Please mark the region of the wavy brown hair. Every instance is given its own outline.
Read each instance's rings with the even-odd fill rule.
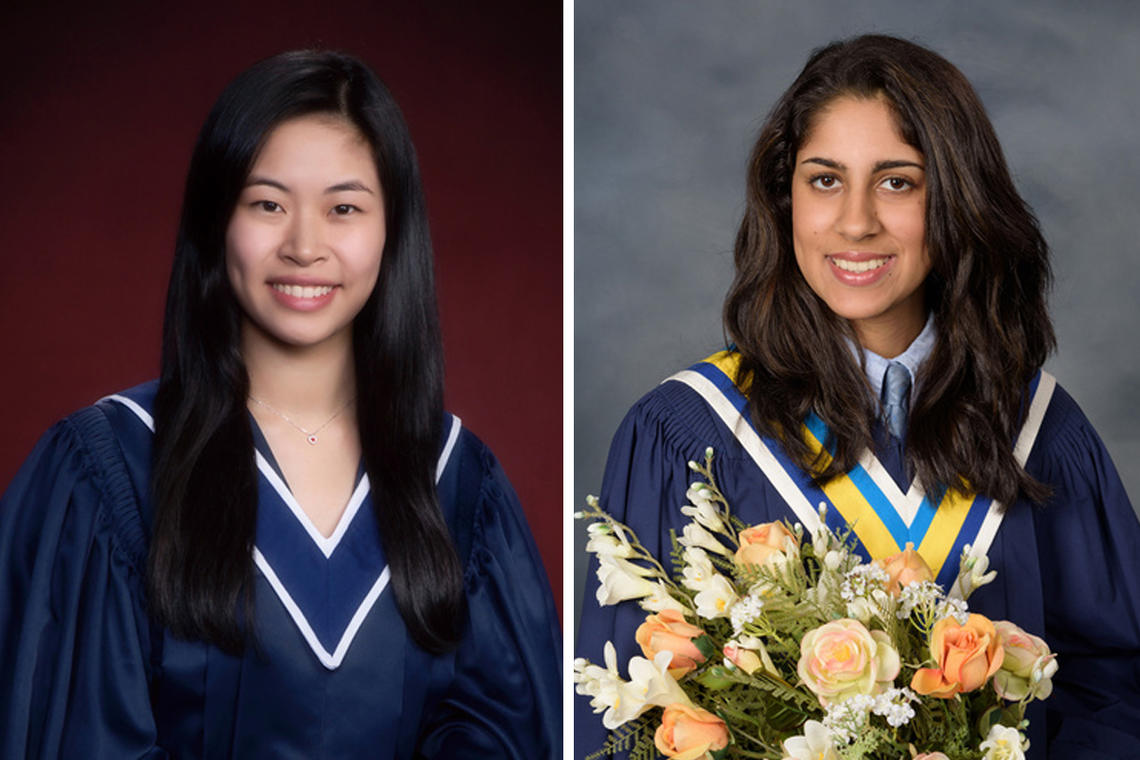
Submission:
[[[738,379],[748,390],[752,416],[762,431],[780,440],[789,454],[825,481],[853,468],[861,451],[872,446],[872,426],[880,407],[846,341],[856,339],[852,327],[811,290],[796,264],[792,238],[791,181],[797,152],[821,110],[838,97],[883,98],[892,106],[902,138],[922,154],[926,165],[925,239],[933,267],[925,283],[925,304],[934,314],[937,336],[933,351],[920,370],[908,424],[906,460],[922,483],[980,492],[1009,505],[1021,493],[1040,503],[1048,496],[1048,488],[1031,478],[1013,458],[1013,441],[1024,410],[1029,382],[1056,344],[1045,300],[1051,278],[1047,246],[1035,217],[1014,186],[995,133],[979,98],[961,72],[938,54],[913,43],[889,36],[869,35],[833,43],[813,53],[802,72],[774,106],[751,153],[748,169],[746,210],[735,243],[736,274],[724,307],[725,329],[742,356]],[[804,417],[813,411],[828,424],[833,458],[825,467],[800,435],[784,435],[781,431],[800,430]]]

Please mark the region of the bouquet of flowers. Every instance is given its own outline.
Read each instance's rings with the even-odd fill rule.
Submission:
[[[597,601],[603,606],[636,599],[649,614],[635,634],[643,653],[628,662],[628,679],[621,677],[612,641],[606,643],[604,667],[579,658],[573,665],[577,693],[587,695],[611,735],[589,759],[626,749],[632,758],[766,758],[772,760],[854,760],[858,758],[921,758],[927,760],[1009,760],[1024,758],[1027,703],[1050,696],[1057,661],[1044,642],[1015,625],[968,612],[969,594],[994,579],[986,558],[965,550],[950,594],[934,583],[932,572],[912,546],[888,559],[865,563],[851,549],[850,529],[837,535],[824,522],[808,536],[802,526],[780,522],[747,526],[734,517],[712,474],[712,449],[706,450],[704,463],[688,463],[704,480],[691,485],[682,512],[691,519],[680,536],[672,535],[674,575],[646,550],[630,529],[601,509],[595,497],[575,517],[590,520],[587,550],[599,556]]]

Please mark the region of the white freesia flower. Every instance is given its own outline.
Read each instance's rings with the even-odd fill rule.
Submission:
[[[821,722],[810,720],[804,724],[804,735],[790,738],[783,742],[783,760],[840,760],[833,735]]]
[[[684,526],[683,535],[677,540],[683,545],[689,547],[699,547],[731,558],[732,553],[708,531],[695,522],[690,522]]]
[[[716,532],[724,532],[724,524],[720,517],[719,510],[716,505],[709,497],[713,493],[712,489],[702,483],[694,483],[687,491],[686,498],[690,501],[690,505],[682,506],[681,511],[684,515],[692,518],[703,527]]]
[[[600,554],[597,575],[600,582],[596,595],[599,605],[604,606],[616,604],[621,601],[649,596],[655,592],[655,584],[643,576],[654,573],[650,569],[640,567],[623,559],[610,555]]]
[[[697,609],[697,613],[700,617],[708,619],[728,616],[732,607],[737,600],[737,596],[731,584],[724,576],[716,574],[704,589],[698,592],[694,599]]]
[[[996,570],[987,572],[989,565],[988,557],[984,554],[972,555],[972,548],[967,544],[963,551],[957,585],[962,598],[966,598],[979,588],[993,581],[997,574]]]
[[[706,552],[698,547],[693,547],[683,550],[682,559],[685,565],[682,571],[683,578],[682,582],[685,587],[698,592],[704,590],[716,574],[711,561]]]
[[[658,653],[652,661],[643,657],[632,657],[629,663],[629,669],[631,693],[638,699],[643,700],[645,705],[664,707],[678,703],[692,707],[692,702],[668,670],[673,657],[672,652],[663,651]]]
[[[593,522],[587,528],[589,538],[586,547],[587,552],[624,558],[628,558],[634,555],[634,549],[620,528],[612,527],[604,522]]]
[[[575,659],[573,667],[573,679],[577,693],[591,697],[590,705],[597,714],[611,708],[619,701],[619,689],[625,682],[617,672],[616,651],[612,642],[607,641],[604,648],[605,668],[590,663],[582,658]]]
[[[667,651],[659,652],[654,661],[639,656],[631,658],[629,665],[630,681],[623,680],[617,671],[616,652],[612,642],[607,642],[604,651],[606,668],[590,664],[582,659],[575,659],[573,679],[578,693],[591,697],[591,706],[596,713],[605,711],[602,721],[606,729],[613,730],[655,706],[664,707],[678,702],[691,706],[691,701],[667,670],[673,655]]]
[[[643,609],[655,612],[660,612],[666,609],[673,609],[685,614],[691,614],[689,610],[674,598],[670,595],[667,585],[662,581],[658,580],[654,585],[654,590],[652,594],[638,602]]]
[[[983,760],[1025,760],[1024,750],[1028,749],[1029,743],[1016,728],[997,724],[992,726],[986,738],[979,747],[984,753]]]

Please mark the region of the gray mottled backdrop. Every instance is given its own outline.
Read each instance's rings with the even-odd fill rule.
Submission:
[[[723,346],[719,310],[732,273],[732,243],[743,205],[743,170],[751,142],[765,113],[802,67],[810,50],[836,38],[874,31],[901,35],[931,47],[956,64],[977,88],[993,120],[1020,190],[1036,211],[1053,250],[1056,283],[1051,301],[1060,347],[1048,368],[1078,401],[1105,440],[1135,503],[1140,502],[1140,305],[1140,9],[1130,2],[1092,4],[1091,8],[1060,0],[1029,3],[915,2],[751,2],[744,0],[577,0],[575,13],[575,499],[599,489],[609,440],[628,407],[662,378]],[[580,528],[575,552],[576,596],[580,605],[585,567]]]

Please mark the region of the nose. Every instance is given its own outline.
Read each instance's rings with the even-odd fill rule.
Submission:
[[[842,203],[836,223],[837,231],[846,239],[854,241],[861,240],[874,235],[879,231],[880,225],[874,201],[873,192],[856,189],[844,193]]]
[[[299,213],[293,218],[279,249],[279,256],[299,266],[310,266],[326,257],[320,220],[307,213]]]

